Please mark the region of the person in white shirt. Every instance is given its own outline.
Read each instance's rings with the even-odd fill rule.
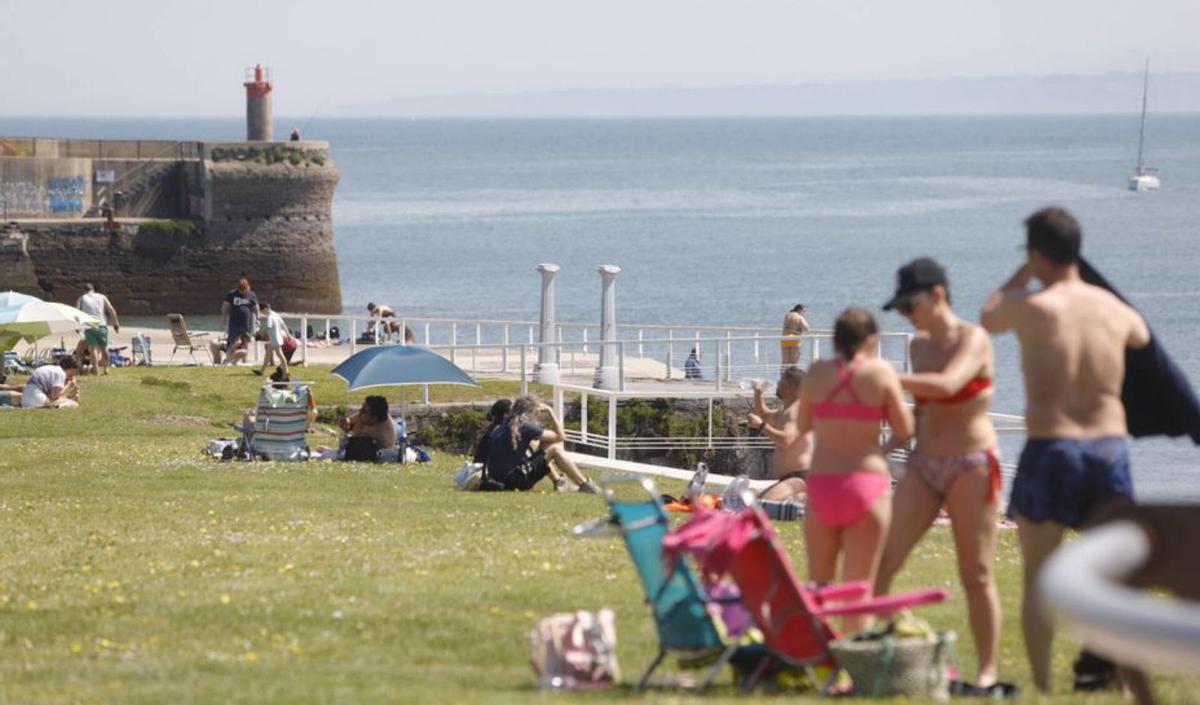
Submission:
[[[78,365],[74,357],[66,355],[55,365],[43,365],[34,370],[23,390],[21,405],[23,409],[42,408],[75,408],[79,406],[79,391],[75,377]]]
[[[109,299],[103,294],[96,292],[93,283],[84,284],[85,292],[76,302],[76,307],[101,321],[101,326],[84,329],[84,335],[93,363],[92,370],[93,374],[99,374],[100,367],[104,368],[103,374],[107,375],[110,362],[107,350],[108,344],[108,324],[112,324],[114,331],[119,332],[120,326],[117,314]]]
[[[263,322],[263,330],[265,334],[265,352],[262,369],[256,370],[256,374],[264,374],[267,369],[276,364],[273,359],[278,358],[278,366],[284,375],[289,375],[288,359],[284,351],[284,347],[288,340],[292,337],[284,319],[277,313],[272,311],[268,303],[259,303],[259,317]]]

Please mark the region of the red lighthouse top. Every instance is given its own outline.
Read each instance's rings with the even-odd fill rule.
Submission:
[[[273,87],[270,81],[270,74],[269,69],[261,65],[257,65],[251,69],[246,69],[245,81],[244,86],[246,89],[248,97],[263,97],[269,94]]]

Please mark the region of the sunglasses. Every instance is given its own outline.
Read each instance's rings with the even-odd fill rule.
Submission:
[[[912,314],[916,307],[918,299],[925,291],[918,291],[905,299],[897,303],[895,309],[901,314],[907,316]]]

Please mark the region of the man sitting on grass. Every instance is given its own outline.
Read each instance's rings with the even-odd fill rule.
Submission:
[[[75,408],[79,406],[79,391],[75,377],[79,365],[73,356],[67,354],[55,365],[42,365],[34,371],[24,389],[21,404],[22,408]]]
[[[344,417],[339,422],[339,426],[348,436],[343,460],[375,462],[379,450],[393,448],[398,445],[396,427],[389,414],[388,403],[383,396],[374,395],[366,397],[362,407],[356,414]]]

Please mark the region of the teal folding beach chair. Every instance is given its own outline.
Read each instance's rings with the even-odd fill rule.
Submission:
[[[654,484],[649,479],[616,478],[601,480],[611,513],[609,517],[574,527],[576,536],[595,536],[619,533],[624,539],[652,611],[659,641],[659,652],[636,683],[639,690],[646,686],[651,676],[669,652],[676,656],[682,668],[711,664],[700,688],[708,688],[725,664],[736,656],[739,662],[748,656],[755,664],[766,652],[759,646],[740,648],[735,641],[727,643],[709,611],[710,599],[690,565],[681,559],[677,561],[669,578],[662,554],[662,542],[669,529],[669,519]],[[647,496],[636,501],[618,501],[609,486],[620,483],[637,483]]]

